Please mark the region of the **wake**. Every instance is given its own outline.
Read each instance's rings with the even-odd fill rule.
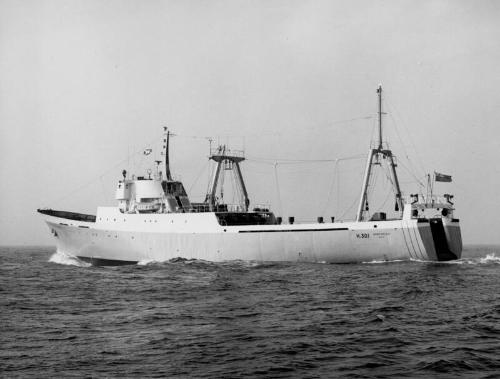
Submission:
[[[385,264],[407,262],[412,262],[429,264],[438,264],[461,265],[483,265],[500,264],[500,257],[495,255],[495,253],[491,253],[483,257],[470,257],[462,258],[457,260],[449,261],[434,261],[418,259],[411,258],[407,260],[377,260],[362,262],[362,264]]]
[[[64,265],[67,265],[81,267],[89,267],[92,265],[91,264],[80,260],[78,258],[66,253],[60,251],[56,251],[49,259],[48,262]]]

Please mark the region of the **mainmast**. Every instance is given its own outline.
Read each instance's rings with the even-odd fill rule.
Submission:
[[[164,138],[164,140],[165,146],[164,144],[165,152],[165,166],[166,178],[168,181],[172,181],[172,178],[169,163],[169,144],[170,132],[167,127],[164,127],[164,136],[166,133],[166,138]]]
[[[382,145],[382,87],[379,83],[378,89],[377,87],[378,101],[378,119],[379,139],[378,150],[381,151],[383,146]]]
[[[357,212],[356,221],[362,221],[364,212],[369,211],[368,198],[368,189],[371,173],[372,166],[375,164],[380,164],[379,157],[388,158],[391,169],[391,175],[393,179],[393,183],[396,196],[396,211],[403,212],[403,207],[402,194],[400,188],[399,182],[396,171],[397,164],[396,164],[393,156],[391,150],[383,148],[382,131],[382,87],[380,84],[377,89],[378,99],[378,144],[376,148],[371,148],[369,152],[365,171],[359,206]]]

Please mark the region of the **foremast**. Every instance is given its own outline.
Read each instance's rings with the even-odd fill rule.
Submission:
[[[167,127],[164,127],[164,139],[165,159],[165,167],[166,179],[169,181],[173,181],[170,169],[169,154],[169,146],[170,132]]]
[[[403,200],[396,169],[397,165],[390,149],[384,149],[382,138],[382,115],[384,114],[382,111],[382,87],[380,84],[377,89],[378,99],[378,142],[375,148],[371,148],[368,154],[359,205],[356,216],[356,221],[363,221],[364,212],[369,211],[368,198],[368,189],[373,165],[380,164],[380,158],[388,159],[391,170],[392,182],[396,197],[396,211],[403,212]]]

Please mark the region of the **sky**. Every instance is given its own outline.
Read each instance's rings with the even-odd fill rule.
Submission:
[[[500,243],[496,217],[500,212],[498,203],[500,135],[500,1],[401,1],[256,1],[92,1],[0,1],[0,245],[49,245],[54,243],[38,209],[43,207],[95,214],[97,206],[115,206],[114,191],[123,169],[141,174],[149,167],[149,159],[158,158],[163,126],[167,126],[176,134],[171,143],[172,173],[182,180],[193,200],[203,200],[209,178],[208,139],[244,150],[247,158],[242,167],[252,204],[269,204],[277,214],[307,221],[319,216],[353,218],[359,195],[366,153],[374,136],[377,106],[376,87],[383,84],[384,136],[398,159],[404,194],[417,192],[416,183],[435,171],[453,175],[453,183],[436,184],[435,191],[455,194],[456,217],[460,218],[464,243]],[[393,198],[374,199],[373,209],[393,206]],[[379,174],[380,188],[388,194],[388,181]],[[141,153],[147,147],[155,152],[148,158]],[[289,160],[306,160],[299,164]]]

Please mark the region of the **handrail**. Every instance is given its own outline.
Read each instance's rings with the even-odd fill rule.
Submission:
[[[219,146],[218,147],[214,147],[210,149],[210,156],[219,156],[223,155],[244,158],[244,150],[235,150],[227,148],[223,149]]]
[[[405,201],[406,204],[411,204],[413,208],[425,208],[429,209],[436,208],[443,208],[454,209],[453,206],[454,204],[452,200],[453,196],[446,194],[443,196],[434,195],[430,196],[423,196],[419,195],[418,198],[414,195],[406,196]]]

